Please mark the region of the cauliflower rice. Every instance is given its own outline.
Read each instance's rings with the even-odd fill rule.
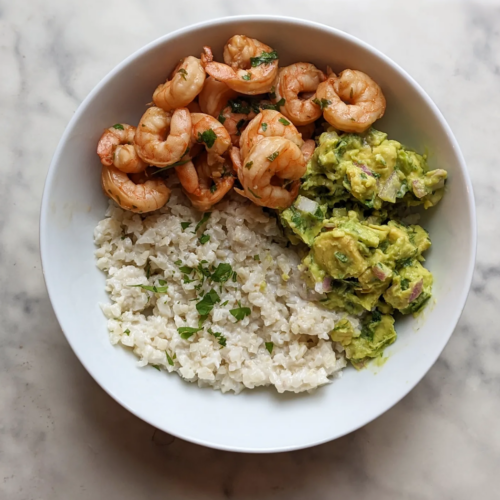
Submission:
[[[112,303],[100,304],[107,319],[111,342],[131,348],[139,358],[138,366],[152,365],[158,369],[178,373],[183,379],[216,389],[238,393],[244,388],[272,385],[279,391],[309,391],[329,382],[329,377],[340,374],[346,363],[344,356],[328,336],[335,323],[345,315],[330,311],[307,299],[318,298],[314,291],[308,290],[299,268],[300,259],[295,250],[288,248],[275,219],[256,206],[235,194],[215,207],[207,221],[194,233],[195,227],[203,215],[192,208],[178,186],[174,186],[168,205],[151,215],[143,216],[120,209],[111,201],[104,220],[98,223],[95,233],[97,266],[106,273],[106,288]],[[219,298],[203,323],[196,306],[202,294],[214,290]],[[203,272],[210,273],[221,263],[230,263],[232,270],[230,278],[222,284],[203,277]],[[202,329],[183,339],[177,329],[184,327],[196,328]],[[250,314],[238,320],[230,311],[249,311],[243,308],[250,308]],[[158,294],[136,285],[156,287]],[[348,317],[355,327],[360,323],[356,317]],[[198,239],[203,235],[210,240],[203,244]],[[192,224],[184,229],[180,226],[182,222]]]

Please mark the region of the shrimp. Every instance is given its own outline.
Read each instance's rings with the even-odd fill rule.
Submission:
[[[258,142],[265,137],[283,137],[290,140],[300,148],[303,144],[302,137],[294,125],[283,116],[280,112],[272,110],[262,110],[262,112],[255,116],[242,133],[240,140],[240,146],[241,156],[244,160],[252,147]]]
[[[209,165],[208,160],[208,155],[205,153],[197,157],[194,165],[192,161],[184,165],[175,167],[177,175],[186,193],[192,204],[197,210],[206,211],[221,200],[225,195],[233,187],[234,181],[234,177],[223,164]]]
[[[259,112],[260,110],[254,106],[252,107],[244,101],[237,99],[230,100],[220,113],[218,119],[224,126],[230,135],[233,146],[239,146],[241,134],[247,125],[256,115],[256,111]]]
[[[149,164],[160,167],[170,165],[180,160],[185,154],[190,145],[192,129],[191,122],[191,116],[189,112],[186,108],[180,108],[170,114],[157,107],[150,107],[144,114],[141,119],[135,135],[135,145],[137,153],[142,160]]]
[[[123,209],[138,213],[150,212],[159,209],[167,203],[170,197],[170,190],[164,183],[162,179],[146,180],[145,182],[137,184],[133,182],[129,176],[112,165],[103,165],[101,179],[102,187],[105,194],[116,202]]]
[[[204,143],[208,154],[208,163],[212,165],[217,162],[223,161],[220,155],[224,154],[231,145],[231,139],[229,133],[221,123],[213,117],[207,114],[201,113],[191,113],[192,127],[192,136],[193,142]]]
[[[156,106],[161,108],[165,111],[170,111],[177,108],[185,107],[192,102],[201,91],[206,77],[207,76],[199,58],[189,56],[180,61],[180,62],[173,71],[171,80],[167,80],[165,84],[160,84],[156,89],[153,95],[153,101]]]
[[[198,113],[202,112],[199,104],[197,101],[193,101],[186,106],[190,113]]]
[[[292,121],[293,125],[307,125],[312,123],[320,117],[322,113],[321,107],[314,102],[316,97],[315,93],[320,83],[325,81],[326,77],[322,71],[316,68],[313,64],[300,62],[280,69],[275,87],[275,99],[277,103],[284,98],[284,104],[281,108],[281,112]]]
[[[234,189],[239,193],[258,205],[276,209],[284,209],[290,206],[299,193],[300,179],[306,171],[306,163],[299,147],[289,140],[282,137],[265,137],[252,147],[242,166],[238,168],[237,175],[244,190]]]
[[[338,78],[334,73],[330,73],[326,81],[319,85],[316,94],[322,104],[324,118],[334,127],[345,132],[356,133],[361,133],[367,130],[375,121],[383,116],[386,108],[386,101],[381,89],[369,76],[360,71],[347,69],[340,73]]]
[[[202,90],[199,96],[199,104],[202,112],[210,115],[216,118],[219,116],[222,110],[230,100],[235,99],[239,94],[230,88],[224,82],[216,81],[213,77],[209,76],[206,80]]]
[[[120,170],[126,173],[135,173],[140,172],[146,169],[147,165],[139,158],[133,145],[136,128],[127,124],[116,124],[105,131],[98,142],[97,151],[103,165],[109,166],[113,165]]]
[[[213,57],[210,47],[203,47],[202,63],[207,73],[214,78],[225,83],[232,89],[240,93],[251,95],[269,92],[278,73],[278,55],[272,48],[255,39],[250,38],[243,35],[236,35],[229,39],[224,48],[223,56],[225,64],[213,61]]]
[[[309,139],[304,142],[304,143],[301,148],[301,150],[303,154],[305,162],[307,163],[312,156],[315,150],[316,146],[316,144],[314,140]]]

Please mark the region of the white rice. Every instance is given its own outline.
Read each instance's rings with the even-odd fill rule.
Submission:
[[[194,227],[203,215],[193,209],[178,187],[174,187],[171,198],[166,207],[148,216],[143,216],[122,210],[111,201],[104,220],[100,221],[95,230],[97,266],[106,273],[106,291],[110,294],[111,304],[100,304],[108,320],[109,335],[113,344],[120,343],[132,349],[139,358],[138,366],[154,365],[159,369],[178,373],[183,379],[226,392],[271,385],[279,391],[309,391],[329,382],[331,377],[340,373],[346,364],[343,354],[336,352],[328,336],[336,321],[345,315],[329,311],[308,300],[314,292],[308,291],[299,269],[300,259],[294,249],[286,247],[286,241],[281,235],[275,219],[237,195],[217,206],[206,224],[194,235]],[[205,281],[202,289],[197,292],[198,279],[186,284],[178,265],[196,268],[203,261],[205,267],[216,267],[220,263],[229,263],[237,274],[237,282],[230,279],[222,285]],[[177,329],[185,326],[198,327],[199,314],[196,308],[200,291],[214,288],[220,298],[203,325],[203,329],[187,339],[182,339]],[[132,285],[161,286],[159,279],[167,281],[168,291],[157,294]],[[229,311],[241,306],[250,308],[251,314],[238,322]],[[226,337],[226,347],[220,346],[219,339],[208,333],[209,329]],[[211,237],[203,246],[198,239],[203,233]],[[181,222],[191,221],[191,226],[184,231]],[[357,318],[348,318],[357,326]]]

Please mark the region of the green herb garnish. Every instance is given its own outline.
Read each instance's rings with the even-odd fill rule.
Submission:
[[[182,273],[186,274],[190,274],[193,270],[193,268],[188,266],[182,266],[178,268]]]
[[[265,131],[267,130],[268,126],[268,124],[264,122],[262,123],[261,124],[262,130]]]
[[[285,126],[291,125],[290,124],[290,122],[284,118],[282,116],[278,121],[284,125]]]
[[[344,254],[340,252],[335,252],[334,254],[337,259],[341,262],[345,264],[345,263],[349,262],[349,261],[348,257]]]
[[[269,96],[271,99],[275,99],[276,98],[275,87],[276,86],[272,86],[270,92],[269,91]]]
[[[276,51],[271,51],[273,52],[262,52],[259,56],[250,58],[251,65],[252,67],[256,67],[263,64],[269,64],[278,59],[279,57]]]
[[[186,77],[188,75],[187,71],[183,68],[180,68],[178,71],[179,75],[180,73],[182,77],[184,80],[187,80]]]
[[[201,328],[185,327],[181,327],[177,329],[177,330],[180,335],[182,339],[186,340],[192,336],[193,334],[198,332],[199,331],[203,329]]]
[[[236,271],[233,271],[232,280],[232,282],[237,282],[237,275]]]
[[[279,151],[275,151],[275,152],[271,154],[271,155],[267,157],[267,160],[270,162],[274,161],[279,155],[280,152]]]
[[[241,101],[237,99],[233,100],[228,100],[228,104],[231,108],[232,112],[236,114],[249,114],[251,110],[249,106],[245,104]]]
[[[274,344],[273,342],[265,342],[265,347],[267,351],[268,351],[271,355],[273,350]]]
[[[246,75],[242,76],[242,79],[248,81],[251,79],[251,73],[247,73]]]
[[[213,289],[206,293],[201,301],[196,304],[196,308],[199,314],[202,316],[208,315],[212,310],[215,304],[220,302],[220,297],[214,289]]]
[[[174,366],[174,362],[173,360],[169,355],[167,351],[165,351],[166,356],[168,364],[172,366]]]
[[[229,312],[236,318],[237,322],[241,321],[242,320],[247,316],[248,316],[252,313],[251,312],[250,308],[246,307],[241,307],[241,305],[239,301],[238,303],[239,307],[234,309],[231,309]]]
[[[127,329],[123,332],[127,335],[130,335],[130,331],[131,330]]]
[[[156,370],[161,371],[161,369],[159,365],[156,365],[152,364],[151,366],[156,369]]]
[[[208,212],[204,214],[202,218],[198,223],[195,228],[194,233],[196,233],[201,226],[206,222],[207,222],[211,215],[211,212]]]
[[[210,240],[210,235],[206,234],[202,234],[200,238],[199,239],[200,244],[204,245],[206,243]]]
[[[182,261],[180,260],[176,260],[174,263],[175,265],[180,266],[182,263]]]
[[[231,265],[227,263],[220,263],[212,274],[211,277],[212,281],[220,283],[223,283],[227,281],[231,278],[233,271]]]
[[[255,198],[260,199],[262,198],[256,194],[249,188],[248,189],[248,190]]]
[[[223,306],[224,306],[228,304],[228,300],[227,300],[220,305]]]
[[[255,261],[260,261],[260,256],[258,255],[254,255],[253,258]]]
[[[237,135],[240,135],[241,133],[241,128],[245,125],[246,121],[245,119],[240,119],[237,124],[236,126],[237,130]]]
[[[408,279],[404,278],[402,278],[400,284],[401,290],[407,290],[409,287],[409,283],[410,283]]]
[[[218,185],[214,184],[210,187],[210,191],[213,195],[217,189],[217,186]]]
[[[245,164],[245,168],[249,170],[253,165],[253,161],[251,161]]]
[[[188,228],[191,224],[191,222],[181,222],[181,227],[183,231]]]
[[[211,328],[208,328],[208,333],[216,338],[217,338],[218,342],[221,346],[221,347],[225,347],[227,339],[219,332],[213,332]]]
[[[226,121],[226,117],[223,116],[222,111],[221,111],[218,117],[218,121],[222,124]]]
[[[210,128],[202,133],[198,132],[198,142],[201,143],[205,143],[208,149],[209,148],[210,149],[214,144],[217,138],[217,136],[214,131]]]
[[[144,285],[139,284],[137,285],[130,285],[128,286],[142,288],[143,290],[150,291],[156,293],[166,293],[168,286],[159,286],[159,287],[152,285],[154,286]]]
[[[322,110],[323,110],[331,104],[331,101],[322,98],[320,101],[318,98],[316,98],[311,101],[321,107],[319,108]]]
[[[114,124],[112,128],[120,130],[124,130],[124,128],[122,124]]]

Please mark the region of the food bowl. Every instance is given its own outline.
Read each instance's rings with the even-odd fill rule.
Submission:
[[[161,430],[192,442],[220,449],[247,452],[274,452],[304,448],[337,438],[363,426],[390,408],[412,389],[433,365],[453,332],[465,303],[473,271],[476,242],[475,211],[472,188],[463,158],[452,132],[435,105],[415,81],[387,57],[365,43],[347,34],[323,25],[291,18],[266,16],[243,16],[210,21],[180,30],[154,41],[125,60],[100,82],[79,107],[62,137],[49,170],[43,197],[40,226],[42,263],[50,299],[62,329],[75,353],[94,379],[117,401],[134,414]],[[363,70],[381,85],[387,99],[387,113],[375,126],[409,147],[428,154],[430,168],[445,168],[449,174],[446,196],[437,207],[424,214],[423,225],[429,230],[433,243],[426,265],[435,276],[433,301],[419,318],[397,319],[398,341],[386,350],[387,362],[381,367],[374,366],[358,372],[352,368],[345,369],[342,377],[310,394],[277,394],[274,388],[243,391],[240,395],[225,394],[185,382],[177,375],[137,367],[135,355],[125,349],[113,347],[109,341],[105,318],[98,304],[109,300],[104,290],[105,276],[97,269],[94,257],[93,229],[103,217],[108,203],[100,187],[100,162],[94,150],[104,128],[118,122],[137,124],[156,86],[184,55],[199,55],[203,45],[210,45],[220,59],[224,42],[234,34],[244,34],[261,40],[278,51],[281,65],[307,60],[322,68],[329,64],[335,72],[349,68]]]

